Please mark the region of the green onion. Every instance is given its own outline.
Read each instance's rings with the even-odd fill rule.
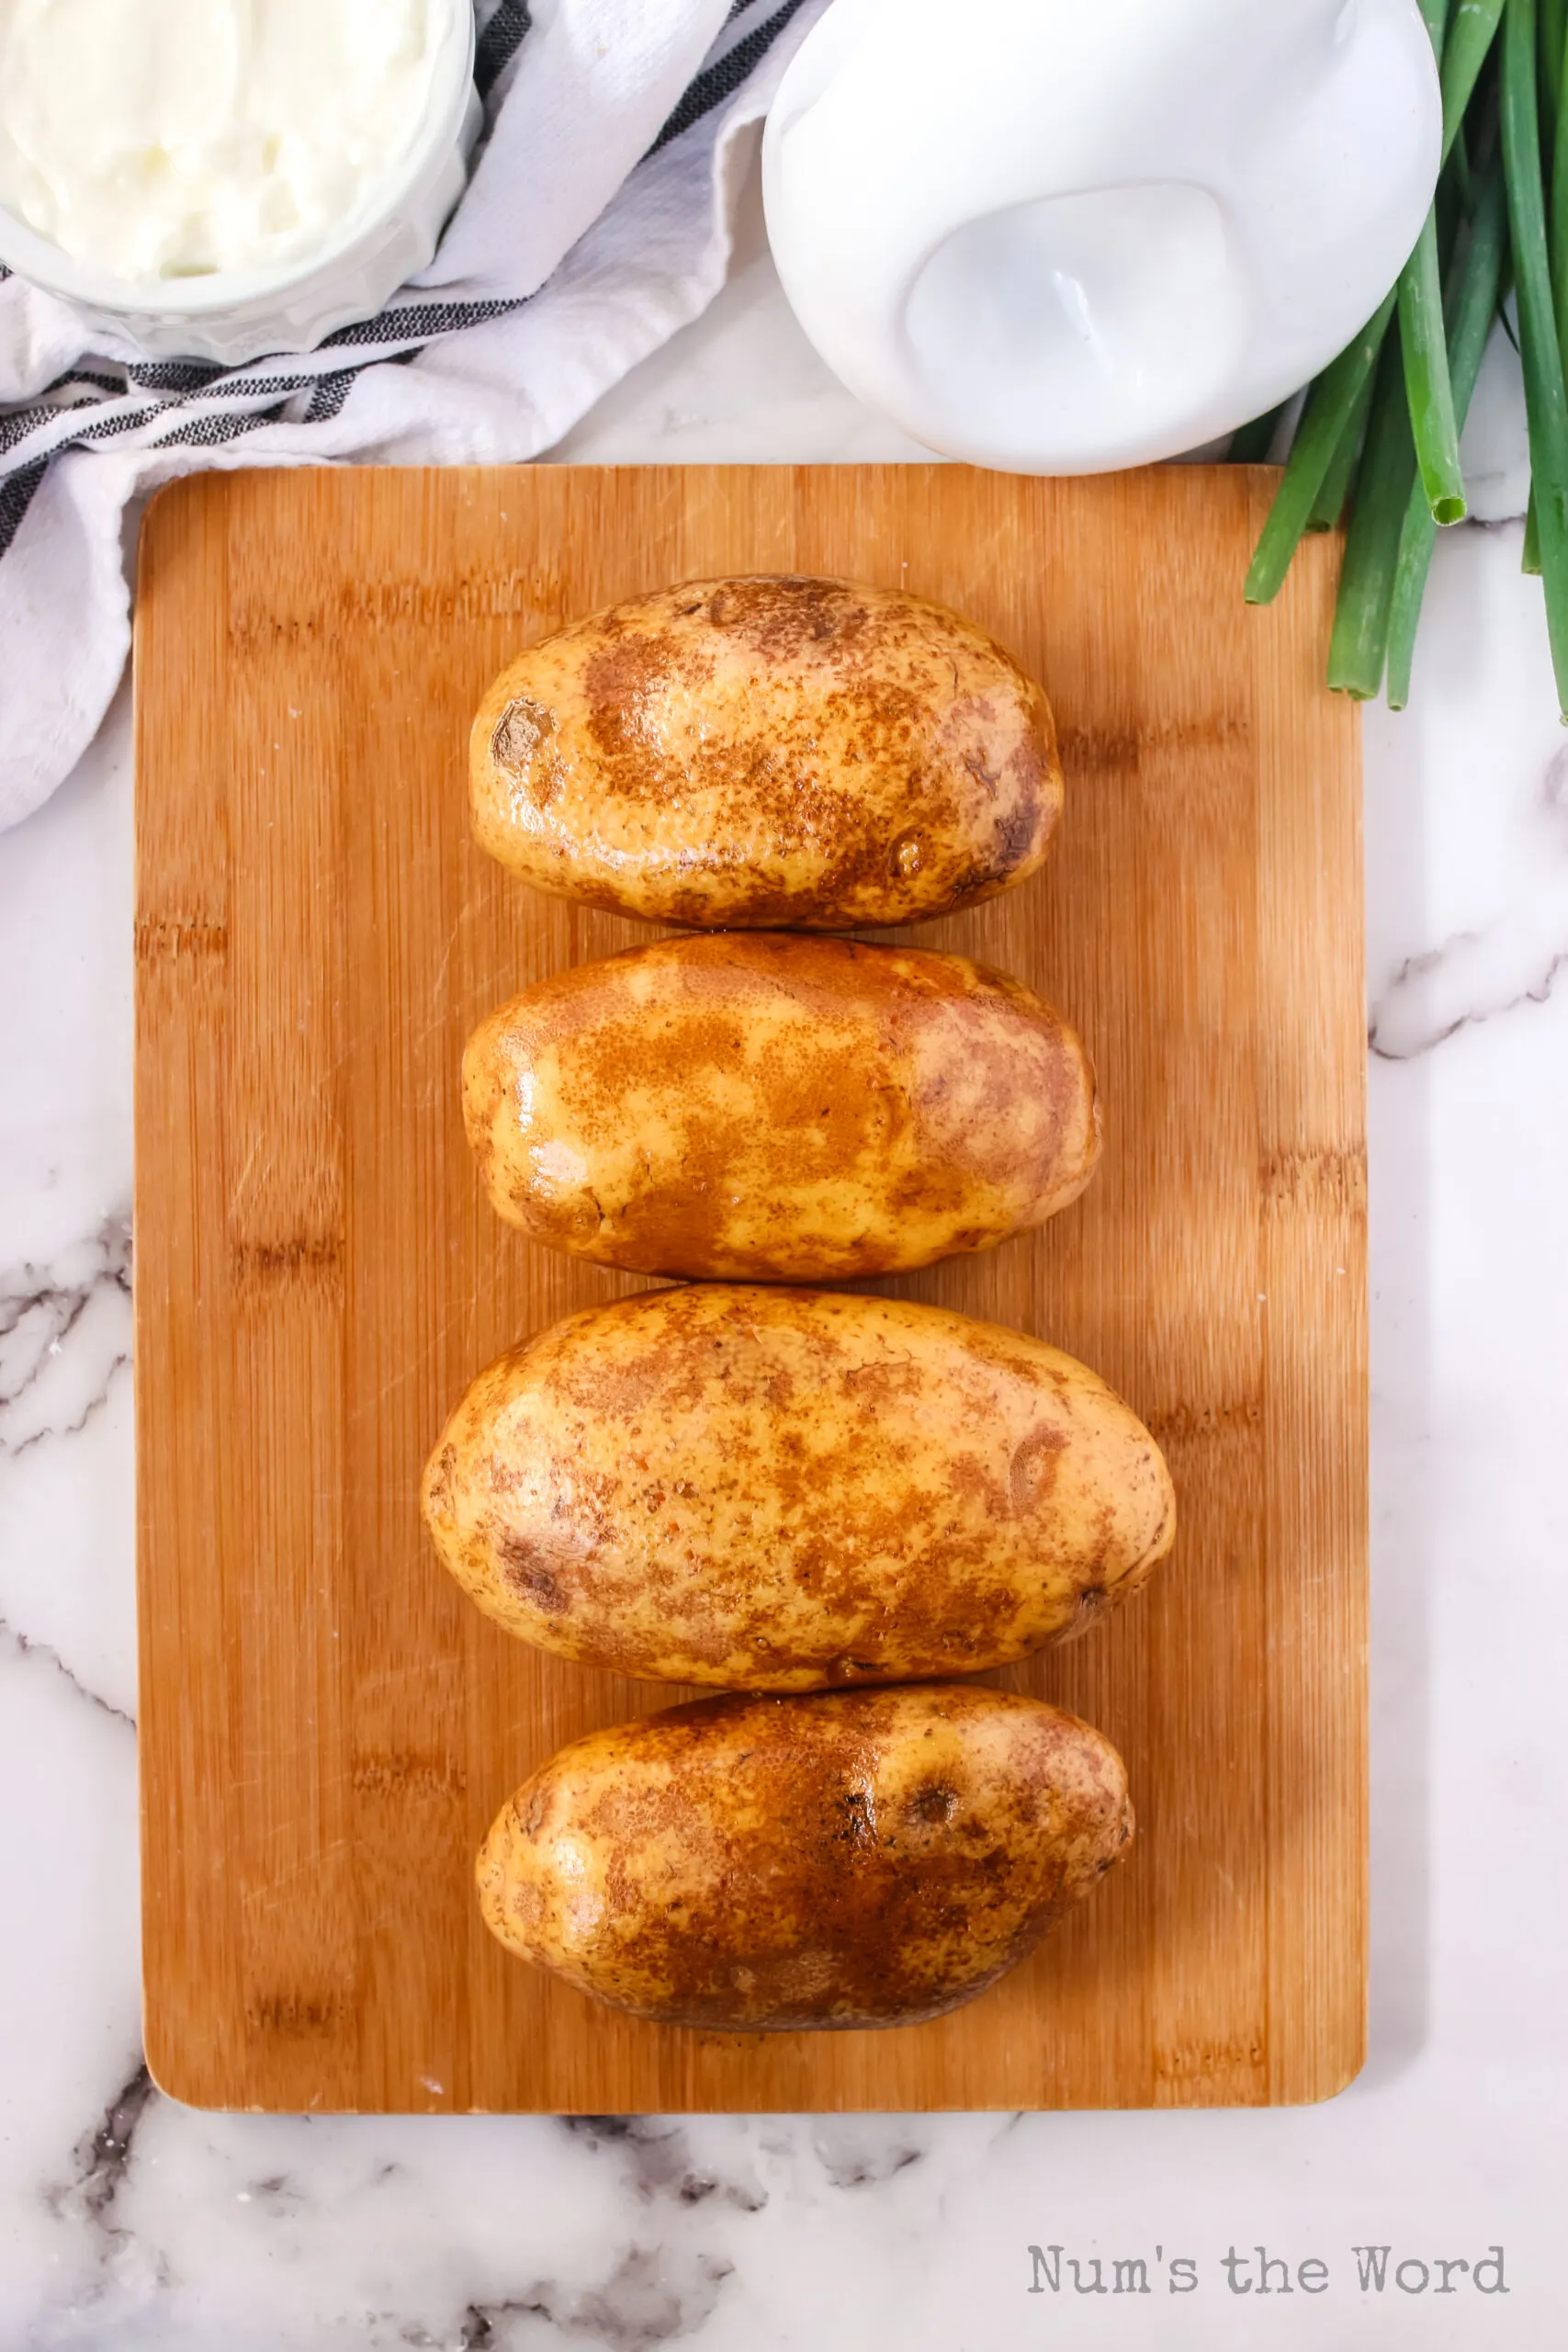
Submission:
[[[1453,148],[1467,107],[1502,18],[1505,0],[1459,0],[1443,50],[1441,75],[1443,107],[1443,153],[1445,161]]]
[[[1277,494],[1262,532],[1244,586],[1247,602],[1267,604],[1278,594],[1334,459],[1335,454],[1382,349],[1398,297],[1393,288],[1359,336],[1333,361],[1314,384]]]
[[[1440,71],[1450,5],[1450,0],[1416,0]]]
[[[1277,430],[1288,406],[1286,402],[1239,427],[1232,436],[1226,461],[1240,464],[1267,463]]]
[[[1549,230],[1549,245],[1553,299],[1558,326],[1559,346],[1564,370],[1568,376],[1568,105],[1560,105],[1557,110],[1552,160]],[[1560,78],[1568,61],[1568,0],[1558,0],[1557,10],[1559,20],[1557,51]]]
[[[1414,250],[1400,277],[1398,297],[1401,342],[1415,446],[1424,488],[1435,519],[1444,525],[1463,519],[1466,504],[1443,319],[1437,207],[1434,199]],[[1450,0],[1420,0],[1423,17],[1440,69]]]
[[[1441,274],[1438,253],[1436,203],[1427,216],[1417,244],[1399,280],[1398,306],[1407,400],[1421,481],[1435,521],[1448,526],[1462,520],[1467,510],[1460,458],[1459,435],[1443,322]]]
[[[1337,528],[1342,519],[1352,477],[1364,443],[1375,375],[1369,371],[1304,527],[1310,533],[1320,533]]]
[[[1541,102],[1554,119],[1561,101],[1564,40],[1568,28],[1568,6],[1563,0],[1541,0],[1540,17],[1540,70],[1541,81]]]
[[[1541,164],[1537,66],[1538,0],[1506,0],[1501,90],[1501,123],[1526,399],[1533,491],[1551,646],[1561,709],[1568,718],[1568,399],[1553,305]]]
[[[1347,537],[1328,660],[1327,681],[1331,688],[1368,700],[1379,693],[1383,678],[1393,585],[1403,520],[1417,467],[1397,329],[1386,345],[1378,369],[1356,503]]]
[[[1548,240],[1560,356],[1568,378],[1568,108],[1560,106],[1564,40],[1568,35],[1568,0],[1556,0],[1556,26],[1548,23],[1553,9],[1542,9],[1542,50],[1549,59],[1555,54],[1557,65],[1551,102],[1555,114]],[[1541,576],[1542,569],[1536,503],[1533,485],[1528,505],[1520,569],[1526,575]]]
[[[1544,152],[1550,150],[1552,158],[1548,225],[1548,241],[1560,350],[1568,368],[1568,316],[1562,308],[1562,286],[1559,272],[1559,206],[1568,193],[1568,185],[1561,175],[1565,116],[1561,107],[1563,40],[1568,22],[1564,0],[1544,0],[1540,17],[1540,109]],[[1526,576],[1541,577],[1542,571],[1536,500],[1532,483],[1527,504],[1520,568]]]
[[[1450,282],[1450,363],[1457,419],[1461,428],[1471,404],[1501,293],[1507,239],[1506,197],[1500,158],[1495,157],[1481,184],[1468,253],[1456,257]],[[1416,636],[1438,529],[1420,484],[1415,486],[1408,502],[1398,550],[1389,627],[1386,692],[1391,709],[1404,709],[1408,702]]]

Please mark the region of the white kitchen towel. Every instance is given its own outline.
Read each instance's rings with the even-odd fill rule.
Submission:
[[[392,462],[517,462],[549,447],[619,377],[705,309],[725,279],[734,209],[755,133],[786,60],[827,0],[480,0],[477,74],[487,126],[468,189],[430,267],[373,320],[335,333],[318,351],[227,368],[208,362],[151,362],[92,341],[64,305],[0,271],[0,829],[29,814],[73,768],[96,732],[122,673],[130,637],[123,516],[132,500],[194,467],[360,460]]]

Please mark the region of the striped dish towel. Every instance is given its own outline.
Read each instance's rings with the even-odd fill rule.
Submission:
[[[705,309],[725,279],[735,203],[760,122],[789,54],[828,0],[480,0],[476,74],[487,119],[470,184],[432,265],[375,319],[339,331],[315,352],[224,368],[209,362],[151,362],[94,344],[64,305],[0,270],[0,828],[24,818],[69,774],[94,736],[122,673],[130,638],[122,523],[130,502],[194,467],[335,461],[493,463],[525,460],[554,444],[613,382]]]

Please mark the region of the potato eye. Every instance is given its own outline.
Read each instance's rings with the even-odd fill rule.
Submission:
[[[931,1826],[943,1825],[952,1821],[958,1810],[959,1801],[956,1792],[943,1784],[928,1784],[914,1796],[908,1810],[915,1819]]]

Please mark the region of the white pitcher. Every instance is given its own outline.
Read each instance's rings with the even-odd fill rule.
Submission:
[[[762,163],[769,237],[785,290],[806,333],[845,385],[936,451],[1008,470],[1067,473],[1116,468],[1178,455],[1264,413],[1316,373],[1373,313],[1411,253],[1434,190],[1442,113],[1431,44],[1414,0],[835,0],[788,69],[768,120]]]

